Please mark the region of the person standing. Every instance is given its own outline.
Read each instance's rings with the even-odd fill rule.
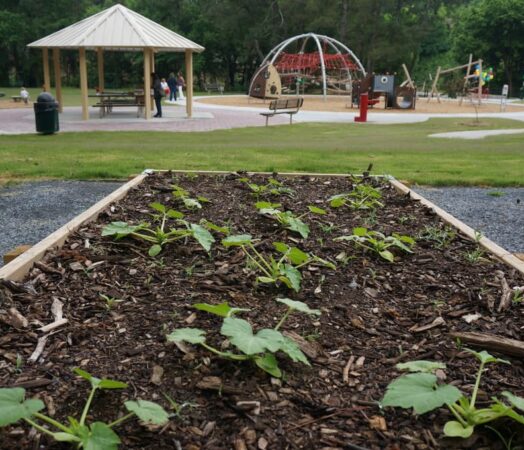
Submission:
[[[170,96],[169,101],[172,102],[176,102],[177,98],[177,80],[175,74],[171,72],[167,81],[168,86],[170,90]]]
[[[157,111],[157,113],[152,117],[158,118],[162,118],[162,107],[161,103],[162,99],[165,95],[165,93],[162,87],[160,78],[156,73],[152,73],[151,77],[153,81],[152,85],[153,87],[153,94]]]
[[[178,72],[177,84],[179,93],[179,97],[182,101],[185,98],[183,93],[183,89],[185,86],[185,82],[182,72]]]

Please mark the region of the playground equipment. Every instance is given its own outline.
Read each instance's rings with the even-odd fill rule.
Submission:
[[[372,74],[360,80],[354,81],[353,88],[352,105],[355,104],[359,105],[363,94],[367,94],[367,103],[371,107],[378,103],[381,96],[384,96],[385,109],[415,109],[416,101],[416,88],[404,63],[402,66],[407,79],[395,88],[395,81],[396,75],[384,74]]]
[[[278,84],[270,67],[274,67],[280,79],[282,94],[303,94],[307,91],[312,92],[319,89],[325,100],[328,94],[351,95],[354,81],[366,76],[365,70],[358,58],[349,48],[340,42],[330,37],[313,33],[308,33],[292,37],[282,42],[272,49],[262,62],[251,81],[248,95],[260,98],[274,98],[275,94],[271,93],[271,86],[274,86],[273,91],[278,91]],[[270,97],[265,95],[269,84]],[[265,77],[266,83],[261,79]]]
[[[276,68],[271,64],[266,64],[259,67],[259,68],[255,73],[251,82],[249,94],[252,97],[266,99],[272,99],[280,97],[282,89],[281,80]]]
[[[464,77],[464,83],[461,98],[460,96],[459,105],[462,105],[464,98],[468,98],[472,103],[475,99],[480,106],[483,96],[487,97],[489,91],[486,84],[494,78],[493,69],[489,67],[488,71],[483,71],[483,60],[479,59],[473,62],[473,55],[470,53],[468,63],[463,65],[458,66],[442,70],[440,66],[437,69],[435,77],[433,80],[431,91],[428,95],[428,103],[435,96],[438,102],[440,103],[440,94],[438,91],[437,86],[440,76],[446,74],[466,69],[466,73]]]

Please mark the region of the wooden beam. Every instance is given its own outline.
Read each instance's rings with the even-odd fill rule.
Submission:
[[[439,95],[437,89],[436,90],[438,80],[441,72],[441,68],[439,65],[436,73],[435,78],[433,81],[431,91],[428,95],[428,103],[429,103],[434,93],[436,93],[437,99],[437,100],[440,104],[440,100]]]
[[[404,64],[402,64],[403,69],[405,73],[409,87],[414,88],[415,88],[414,84],[411,78],[408,70],[406,65]]]
[[[150,73],[155,73],[155,58],[154,49],[150,49]]]
[[[44,91],[49,92],[50,90],[50,77],[48,48],[44,48],[42,49],[43,55],[43,68],[44,82],[44,86],[43,84]]]
[[[98,77],[98,86],[99,92],[103,92],[105,90],[104,73],[104,52],[103,48],[99,47],[98,49],[97,47],[97,55]]]
[[[88,89],[87,71],[86,52],[85,48],[79,48],[79,58],[80,80],[81,95],[82,111],[82,116],[83,120],[89,120]]]
[[[512,339],[490,334],[475,332],[451,332],[450,335],[453,339],[460,339],[462,344],[470,344],[484,350],[488,350],[520,358],[524,358],[524,341]]]
[[[444,74],[455,71],[457,70],[466,68],[472,64],[477,64],[481,61],[479,60],[475,61],[473,61],[470,63],[454,67],[446,69],[441,71],[441,74]]]
[[[151,71],[151,49],[147,48],[144,48],[144,118],[147,120],[151,118]]]
[[[482,63],[483,62],[481,58],[478,63],[479,65],[478,90],[478,103],[479,107],[481,105],[482,93],[482,74],[483,70]]]
[[[192,117],[193,87],[193,54],[191,50],[186,50],[185,54],[186,76],[186,109],[187,117],[190,118]]]
[[[63,100],[61,82],[61,75],[60,52],[60,48],[53,48],[53,60],[54,68],[55,86],[56,100],[59,105],[59,112],[62,113],[63,111]]]

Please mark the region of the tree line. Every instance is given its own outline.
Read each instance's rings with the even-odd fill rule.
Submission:
[[[245,91],[256,68],[271,49],[286,38],[311,31],[338,39],[349,47],[359,58],[368,72],[401,72],[401,65],[405,63],[419,86],[434,73],[438,65],[445,67],[466,63],[470,52],[494,69],[495,78],[489,85],[497,89],[507,82],[515,95],[521,86],[524,73],[524,0],[213,0],[119,0],[122,4],[205,47],[205,51],[195,57],[194,68],[198,82],[222,81],[227,89]],[[0,86],[21,85],[37,86],[42,84],[41,52],[28,48],[27,44],[117,3],[113,0],[0,0]],[[142,54],[114,52],[106,56],[106,85],[114,88],[139,84],[142,77]],[[157,58],[157,71],[164,76],[183,68],[183,54],[160,53]],[[63,51],[64,83],[78,86],[78,54],[73,51]],[[95,57],[91,54],[90,83],[96,83]]]

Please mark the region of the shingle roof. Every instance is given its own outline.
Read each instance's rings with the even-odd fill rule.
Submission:
[[[116,50],[140,50],[147,47],[164,51],[184,51],[188,49],[197,52],[204,51],[203,47],[139,14],[121,5],[118,4],[34,42],[30,43],[28,47],[71,48],[79,48],[83,47],[93,49],[100,47]]]

